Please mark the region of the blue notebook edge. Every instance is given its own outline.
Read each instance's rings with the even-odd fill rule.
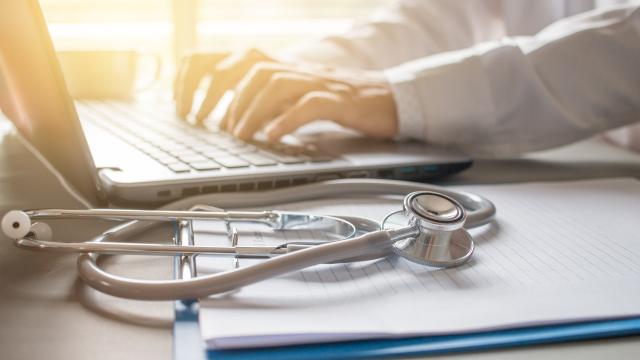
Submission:
[[[341,359],[363,359],[417,356],[467,352],[507,348],[530,345],[546,344],[626,336],[640,334],[640,317],[561,324],[476,332],[460,334],[390,339],[366,340],[267,348],[224,350],[207,350],[204,342],[200,335],[197,308],[197,303],[176,302],[176,318],[174,326],[174,359],[232,359],[320,359],[324,360]]]

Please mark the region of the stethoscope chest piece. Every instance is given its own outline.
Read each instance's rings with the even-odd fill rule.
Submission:
[[[400,256],[416,263],[437,267],[453,267],[464,263],[472,256],[474,249],[474,243],[472,237],[463,226],[466,220],[466,211],[457,201],[443,194],[429,191],[422,191],[412,193],[405,197],[403,204],[403,210],[395,212],[385,218],[382,225],[383,229],[388,230],[415,227],[416,236],[398,240],[393,243],[393,251]]]

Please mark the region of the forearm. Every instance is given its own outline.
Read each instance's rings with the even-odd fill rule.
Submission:
[[[386,72],[392,86],[398,111],[400,136],[416,138],[438,145],[463,149],[477,156],[507,156],[529,151],[548,148],[576,141],[607,129],[618,127],[640,119],[640,70],[640,12],[636,5],[600,12],[593,12],[559,22],[533,37],[519,38],[487,43],[465,50],[437,55],[407,63]]]

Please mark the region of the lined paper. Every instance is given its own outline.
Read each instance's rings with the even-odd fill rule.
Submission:
[[[345,264],[321,265],[246,287],[235,292],[201,300],[200,320],[202,335],[210,348],[266,346],[370,338],[452,333],[537,324],[640,315],[640,281],[640,232],[636,231],[640,212],[640,182],[631,178],[575,182],[459,187],[489,197],[499,209],[496,223],[471,231],[477,245],[471,262],[457,268],[443,269],[424,267],[394,256],[383,259]],[[401,206],[400,197],[322,200],[282,206],[278,209],[340,215],[359,216],[381,221],[385,215]],[[242,259],[236,264],[229,258],[198,257],[199,276],[239,266],[248,266],[258,260]],[[224,241],[211,223],[197,223],[196,243]],[[249,229],[241,233],[241,240],[265,244],[284,240],[276,236],[272,239],[258,230]],[[317,239],[320,234],[298,232],[286,234],[289,241]]]

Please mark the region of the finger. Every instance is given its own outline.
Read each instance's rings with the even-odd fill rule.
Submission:
[[[223,115],[221,121],[220,119],[219,128],[222,130],[229,131],[229,124],[231,116],[230,115],[231,110],[233,103],[235,99],[236,92],[232,90],[231,90],[233,95],[230,100]]]
[[[269,124],[265,130],[267,138],[270,142],[276,142],[283,136],[294,131],[300,127],[310,122],[321,119],[331,120],[339,123],[343,122],[342,114],[345,108],[346,104],[340,95],[326,91],[315,91],[307,94],[300,99],[296,105],[292,107]]]
[[[203,65],[201,54],[194,54],[183,58],[174,83],[174,98],[176,101],[176,109],[179,116],[184,117],[188,114],[191,108],[193,99],[193,94],[198,86],[202,78],[206,73],[206,69]]]
[[[180,63],[177,69],[176,76],[174,77],[172,86],[173,92],[172,96],[174,101],[177,101],[179,97],[180,88],[182,80],[184,70],[182,69],[185,69],[187,65],[186,65],[188,57],[183,57],[180,59]]]
[[[285,72],[281,72],[273,75],[255,97],[245,112],[240,115],[240,119],[232,130],[233,135],[243,139],[250,139],[266,123],[272,120],[278,115],[293,105],[305,94],[313,91],[326,90],[326,88],[321,80],[308,75]]]
[[[225,130],[232,132],[244,112],[256,95],[267,83],[274,73],[287,70],[287,66],[277,63],[265,62],[261,62],[255,64],[238,83],[235,89],[235,96],[229,107],[227,114],[224,120]]]
[[[220,99],[228,89],[233,87],[231,84],[238,81],[237,76],[226,71],[214,71],[212,78],[206,93],[205,97],[198,110],[195,117],[196,123],[200,124],[206,119],[216,106]]]
[[[194,54],[186,59],[180,70],[178,77],[177,86],[178,90],[176,98],[177,102],[177,111],[179,116],[184,118],[191,111],[194,94],[204,76],[212,71],[217,63],[226,57],[226,54]]]
[[[237,53],[230,56],[219,63],[213,75],[213,78],[206,95],[196,115],[196,121],[201,122],[208,116],[218,103],[226,91],[233,89],[238,83],[253,66],[257,62],[264,61],[270,58],[260,52],[253,49],[243,53]]]

